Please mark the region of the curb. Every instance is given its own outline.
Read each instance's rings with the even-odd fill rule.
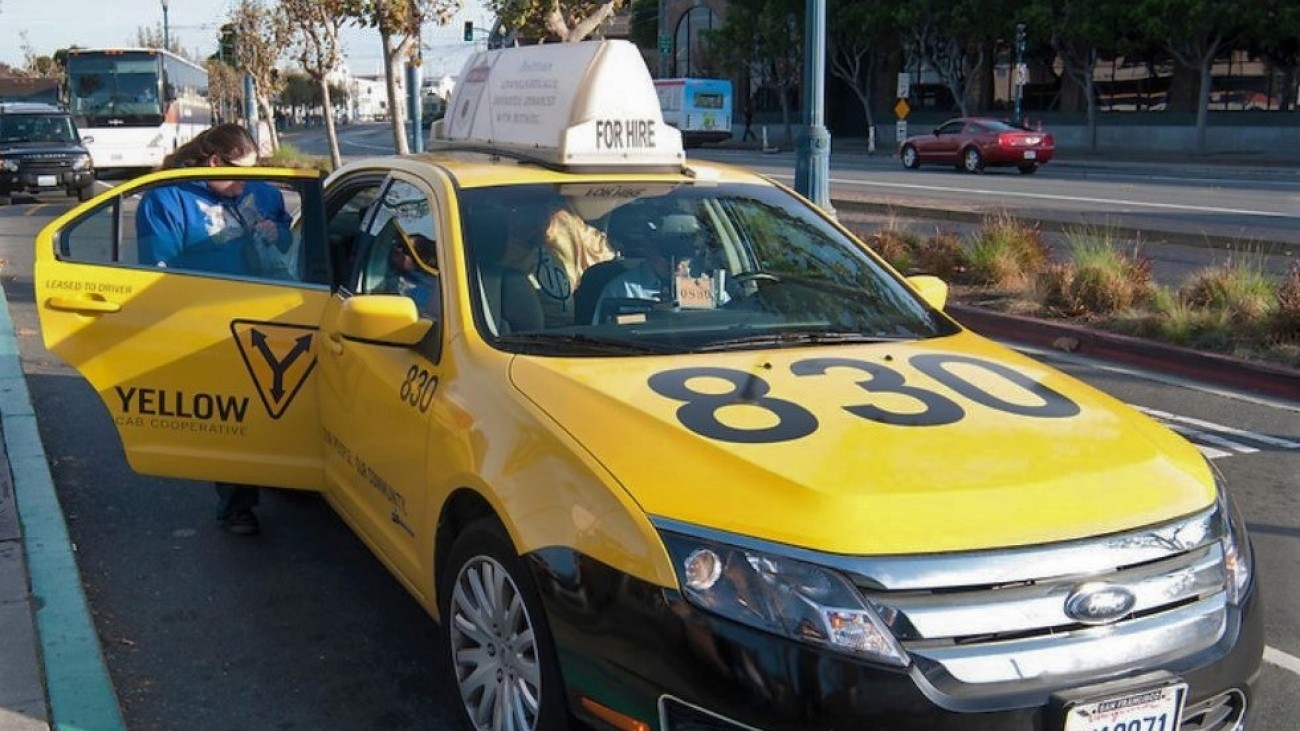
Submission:
[[[1250,393],[1300,402],[1300,370],[1231,357],[1078,326],[951,303],[945,311],[964,326],[981,335],[1001,340],[1013,341],[1155,370],[1160,372]]]
[[[0,287],[0,421],[16,502],[30,585],[30,605],[34,613],[40,656],[35,672],[43,674],[51,729],[67,730],[125,731],[125,727],[81,582],[65,520],[56,492],[21,365],[15,333],[4,290]]]
[[[1300,256],[1300,246],[1288,242],[1253,240],[1247,241],[1239,236],[1227,236],[1198,232],[1159,231],[1133,227],[1106,225],[1106,230],[1126,239],[1138,240],[1150,244],[1172,244],[1213,249],[1237,249],[1247,246],[1265,256]],[[838,211],[853,211],[865,213],[884,214],[931,220],[978,224],[1002,211],[990,209],[975,209],[965,210],[886,201],[843,198],[831,199],[831,205]],[[1087,222],[1053,220],[1022,211],[1008,210],[1009,215],[1015,218],[1034,221],[1040,230],[1051,233],[1065,233],[1090,226]]]

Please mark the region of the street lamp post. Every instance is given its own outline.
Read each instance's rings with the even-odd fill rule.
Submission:
[[[164,50],[170,50],[169,25],[168,18],[169,0],[160,0],[163,14],[163,32]]]
[[[1013,121],[1017,124],[1021,124],[1021,105],[1023,93],[1023,86],[1027,76],[1023,61],[1026,39],[1026,27],[1024,23],[1016,23],[1015,67],[1013,71],[1014,93],[1014,112]]]
[[[805,32],[804,99],[805,127],[798,142],[795,176],[795,190],[833,216],[829,195],[829,171],[830,135],[824,124],[824,77],[826,0],[805,0],[806,20]]]

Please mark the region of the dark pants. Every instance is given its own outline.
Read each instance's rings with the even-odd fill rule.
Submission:
[[[215,487],[218,497],[217,520],[224,520],[239,512],[249,511],[259,503],[260,490],[256,487],[224,483],[215,483]]]

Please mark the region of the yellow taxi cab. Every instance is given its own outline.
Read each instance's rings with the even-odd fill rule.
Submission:
[[[466,728],[556,730],[576,723],[597,729],[1049,729],[1056,731],[1244,729],[1263,650],[1261,610],[1245,526],[1214,469],[1191,444],[1109,396],[967,330],[943,313],[946,285],[930,276],[901,277],[828,215],[779,184],[745,170],[685,159],[679,133],[662,122],[650,76],[633,45],[608,40],[483,52],[470,59],[429,153],[355,161],[328,176],[270,168],[185,170],[152,174],[126,183],[52,222],[36,239],[36,294],[45,344],[93,383],[113,417],[133,469],[146,474],[319,491],[439,624],[454,703]],[[142,191],[164,185],[202,185],[206,179],[267,180],[296,212],[291,245],[253,251],[243,272],[139,265],[133,210]]]

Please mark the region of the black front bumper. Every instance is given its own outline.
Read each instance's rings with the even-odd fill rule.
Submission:
[[[1046,692],[1006,697],[963,698],[943,695],[927,682],[916,664],[907,669],[882,667],[761,632],[698,610],[677,592],[654,586],[562,549],[548,549],[530,557],[554,635],[573,713],[594,728],[611,728],[583,710],[583,697],[665,731],[714,729],[780,731],[822,729],[1060,731],[1064,698]],[[1188,684],[1185,719],[1205,709],[1237,705],[1248,711],[1263,652],[1262,611],[1254,588],[1241,609],[1231,608],[1228,628],[1219,642],[1201,653],[1165,665],[1137,668],[1119,677],[1096,678],[1095,684],[1130,680],[1135,688],[1174,677]]]
[[[94,184],[94,172],[90,168],[75,171],[66,169],[46,169],[25,166],[16,171],[0,171],[0,195],[8,195],[14,193],[37,193],[59,190],[71,195],[79,189]]]

